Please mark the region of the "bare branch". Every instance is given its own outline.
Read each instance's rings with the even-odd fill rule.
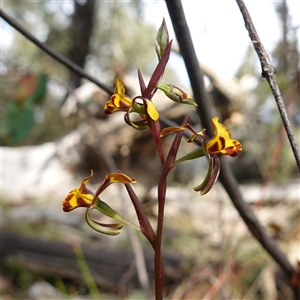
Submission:
[[[27,38],[40,48],[51,56],[58,61],[81,76],[89,80],[110,94],[113,94],[113,89],[106,85],[100,82],[93,77],[88,74],[80,67],[62,55],[58,53],[50,47],[43,43],[38,40],[19,24],[8,16],[4,11],[0,9],[0,16],[5,20],[13,27],[21,33]],[[127,232],[133,248],[137,271],[139,280],[146,294],[150,295],[149,288],[149,280],[146,268],[144,255],[140,244],[135,234],[131,228],[127,228]],[[107,150],[102,136],[100,132],[98,132],[92,117],[89,113],[88,110],[81,107],[87,115],[87,119],[90,123],[98,138],[99,146],[101,152],[110,172],[117,172],[118,169],[114,160],[110,154]]]
[[[212,115],[211,110],[207,108],[209,106],[208,97],[198,95],[205,95],[206,91],[204,87],[203,78],[192,42],[182,5],[180,0],[165,0],[172,22],[174,29],[180,48],[190,79],[196,101],[199,107],[205,107],[205,113],[199,113],[203,127],[210,128]],[[268,235],[248,204],[244,201],[239,189],[238,184],[226,160],[222,156],[221,161],[221,167],[220,180],[234,205],[242,218],[253,235],[261,244],[269,254],[281,267],[289,278],[290,278],[294,269],[283,252],[280,249],[274,240]]]
[[[270,86],[271,90],[276,102],[278,109],[290,143],[299,170],[300,172],[300,150],[295,138],[293,130],[287,114],[284,103],[276,78],[276,70],[272,65],[268,55],[257,33],[249,13],[243,0],[236,0],[242,14],[245,24],[246,29],[248,30],[249,36],[251,40],[259,58],[261,64],[262,72],[262,77],[266,78]]]
[[[80,67],[64,56],[58,53],[50,47],[44,43],[41,42],[30,33],[22,26],[17,22],[6,14],[1,8],[0,11],[0,17],[1,17],[8,23],[23,35],[37,46],[48,54],[56,60],[58,61],[76,73],[94,83],[109,94],[113,94],[113,89],[109,86],[99,81],[92,76],[88,74]]]

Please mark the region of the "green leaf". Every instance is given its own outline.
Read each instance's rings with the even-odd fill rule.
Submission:
[[[46,74],[41,74],[39,77],[37,85],[37,87],[34,93],[30,98],[30,102],[34,104],[38,104],[42,103],[45,97],[47,89],[47,80],[48,78]]]
[[[6,114],[4,116],[2,125],[2,135],[9,135],[12,139],[12,140],[16,142],[21,140],[25,138],[33,126],[35,122],[34,121],[34,111],[31,105],[18,105],[12,101],[7,108]]]

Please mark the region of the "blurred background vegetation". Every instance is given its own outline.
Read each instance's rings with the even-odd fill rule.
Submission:
[[[143,1],[112,2],[98,1],[45,1],[36,2],[18,1],[3,2],[0,7],[39,39],[70,59],[102,82],[113,86],[115,77],[122,77],[128,74],[135,76],[138,68],[146,75],[150,75],[157,60],[154,50],[153,43],[157,28],[144,21]],[[66,117],[60,113],[61,108],[72,91],[81,85],[82,79],[46,54],[4,22],[1,26],[12,36],[8,47],[2,47],[1,62],[1,147],[15,147],[37,145],[58,140],[77,128],[86,121],[86,115],[77,112]],[[175,299],[196,299],[205,295],[216,278],[211,273],[226,272],[229,260],[231,268],[230,278],[219,292],[223,298],[241,295],[264,299],[261,287],[255,285],[269,263],[261,248],[246,235],[239,237],[220,235],[214,232],[200,233],[197,221],[190,223],[189,213],[180,211],[182,217],[170,220],[166,231],[165,248],[176,250],[188,258],[185,262],[185,269],[181,279],[168,289]],[[267,82],[260,79],[260,70],[253,47],[249,44],[249,49],[236,74],[237,80],[241,80],[247,76],[251,79],[251,86],[247,95],[247,100],[238,112],[238,119],[243,121],[235,121],[236,112],[228,116],[228,125],[233,124],[233,135],[243,143],[243,153],[238,157],[236,166],[232,166],[239,182],[264,184],[273,183],[283,184],[298,177],[297,170],[283,127]],[[299,142],[300,112],[300,87],[299,52],[299,28],[291,24],[287,3],[285,1],[273,4],[282,30],[270,58],[277,71],[277,79],[292,123]],[[43,279],[50,283],[62,292],[72,295],[93,294],[93,284],[86,281],[71,281],[50,272],[44,274],[30,270],[16,260],[8,259],[2,271],[2,280],[9,286],[2,291],[3,296],[12,295],[10,299],[18,299],[24,297],[24,290],[29,288],[34,282]],[[15,224],[5,224],[5,228],[26,236],[33,236],[53,240],[63,238],[49,221],[39,223],[37,228],[35,223],[25,223],[20,227]],[[215,209],[219,212],[213,221],[222,233],[222,209],[226,208],[218,202]],[[180,80],[175,68],[168,68],[167,74],[176,85]],[[144,295],[132,290],[121,297],[131,299],[143,299]],[[282,228],[274,224],[268,229],[276,236],[280,235]],[[2,204],[4,213],[12,208],[8,200]],[[127,249],[131,247],[126,239],[116,243]],[[204,279],[198,278],[199,273],[195,271],[198,267],[204,271],[200,274]],[[102,295],[101,299],[108,299],[116,296]],[[83,240],[94,240],[94,236],[87,238],[84,233]],[[228,228],[229,233],[234,226],[234,221]],[[287,295],[282,292],[282,300]],[[214,104],[218,110],[218,101]],[[82,274],[89,278],[89,273]]]

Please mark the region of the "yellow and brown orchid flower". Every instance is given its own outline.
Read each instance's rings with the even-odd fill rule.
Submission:
[[[186,142],[193,142],[197,138],[201,142],[202,146],[187,154],[181,158],[174,162],[174,166],[184,161],[198,158],[207,155],[209,159],[209,165],[207,173],[205,178],[203,182],[198,186],[193,189],[199,191],[203,194],[206,194],[212,187],[214,183],[217,179],[220,171],[220,161],[218,157],[218,154],[228,155],[233,157],[237,155],[242,150],[242,146],[240,142],[236,140],[231,139],[231,134],[229,130],[222,124],[218,122],[219,118],[215,116],[212,120],[212,123],[214,131],[214,136],[211,138],[208,136],[205,129],[200,132],[195,132],[193,128],[189,124],[181,126],[175,127],[168,127],[163,129],[161,133],[162,137],[168,134],[176,132],[183,130],[189,130],[193,135]]]
[[[159,115],[152,101],[148,99],[142,99],[139,96],[133,99],[133,100],[125,95],[125,88],[123,83],[120,78],[116,78],[115,90],[109,101],[107,101],[104,107],[104,112],[107,114],[111,114],[118,111],[122,111],[126,112],[125,119],[126,122],[137,129],[143,129],[148,126],[147,121],[147,115],[154,121],[158,120]],[[135,121],[131,120],[128,114],[133,112],[139,114],[142,120]],[[141,99],[142,103],[138,103],[137,99]]]
[[[95,193],[94,193],[85,186],[93,176],[93,172],[91,170],[91,175],[83,179],[79,188],[71,190],[62,202],[63,212],[69,212],[79,207],[83,207],[86,208],[86,213],[85,217],[87,222],[90,227],[99,232],[110,235],[116,235],[120,233],[120,231],[124,224],[128,224],[138,230],[141,230],[136,226],[122,217],[109,206],[98,197],[108,186],[114,183],[120,183],[125,184],[135,183],[136,180],[122,173],[114,173],[108,174],[104,180]],[[89,214],[91,210],[96,210],[113,219],[118,221],[120,223],[110,224],[106,224],[98,222],[91,218]]]
[[[83,179],[79,188],[71,190],[65,198],[62,203],[64,212],[68,212],[78,207],[84,207],[88,208],[92,206],[94,197],[94,193],[87,188],[86,185],[88,182],[93,176],[93,172],[91,172],[91,175]]]
[[[241,143],[236,140],[231,139],[231,132],[227,128],[227,127],[222,124],[218,122],[219,117],[212,118],[212,123],[214,131],[214,135],[211,139],[208,136],[205,129],[198,133],[195,133],[193,129],[189,125],[185,128],[194,133],[188,140],[188,142],[192,142],[196,137],[200,140],[203,146],[206,153],[209,154],[219,154],[228,155],[233,157],[237,155],[241,150],[242,152],[242,147]]]
[[[111,114],[117,111],[127,111],[131,109],[132,107],[132,100],[128,97],[125,94],[125,88],[123,83],[121,79],[120,78],[116,78],[115,84],[115,88],[114,93],[111,97],[109,101],[107,101],[104,107],[104,112],[107,114]]]

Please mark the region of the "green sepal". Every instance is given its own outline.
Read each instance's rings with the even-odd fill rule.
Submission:
[[[196,191],[200,191],[201,195],[203,195],[207,192],[204,191],[206,190],[205,188],[207,185],[211,176],[213,168],[213,160],[210,155],[209,158],[209,163],[207,172],[205,177],[202,183],[199,185],[192,188]]]
[[[213,185],[216,181],[219,175],[220,169],[220,161],[218,157],[219,156],[214,155],[214,156],[209,155],[209,165],[206,176],[201,184],[193,188],[196,192],[200,191],[201,195],[204,195],[208,193],[211,189]]]
[[[132,127],[137,130],[143,130],[148,128],[148,124],[147,120],[133,121],[130,119],[130,113],[132,112],[131,110],[127,112],[126,113],[124,116],[125,122]]]
[[[187,154],[181,158],[175,161],[173,165],[174,166],[180,163],[185,161],[194,159],[205,156],[206,154],[206,153],[203,147],[200,147]]]
[[[85,216],[87,224],[93,229],[98,232],[108,235],[114,236],[120,234],[122,227],[123,229],[123,224],[105,224],[97,222],[94,220],[89,216],[89,212],[93,209],[95,209],[96,208],[92,207],[86,211],[86,216]]]
[[[108,205],[104,202],[102,201],[98,198],[95,202],[94,205],[94,209],[96,209],[100,212],[109,217],[115,220],[119,221],[124,224],[126,224],[130,226],[139,231],[140,231],[140,228],[135,225],[121,216]]]

